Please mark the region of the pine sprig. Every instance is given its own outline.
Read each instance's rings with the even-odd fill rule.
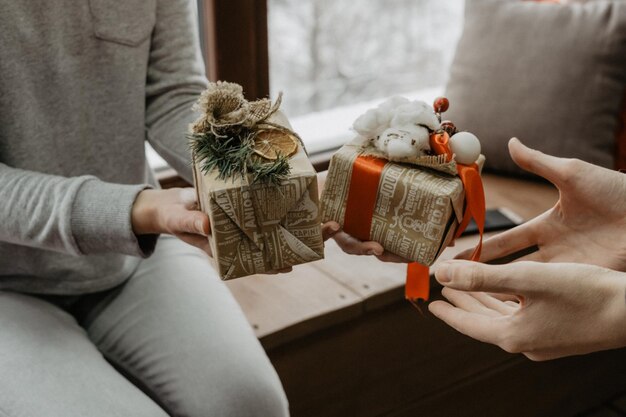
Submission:
[[[258,181],[260,182],[278,186],[287,178],[291,170],[289,163],[289,158],[283,155],[279,155],[277,159],[269,163],[262,162],[258,160],[253,159],[249,167],[249,172],[253,172],[253,179],[252,184]]]
[[[291,169],[287,157],[279,156],[276,160],[269,162],[264,162],[254,154],[254,139],[256,135],[256,131],[246,128],[242,128],[235,132],[231,131],[231,136],[218,136],[212,132],[194,133],[188,135],[191,147],[196,163],[200,164],[200,169],[205,174],[215,169],[218,173],[218,179],[225,180],[229,178],[234,179],[238,176],[242,177],[248,173],[252,174],[252,183],[261,182],[279,186],[289,174]]]

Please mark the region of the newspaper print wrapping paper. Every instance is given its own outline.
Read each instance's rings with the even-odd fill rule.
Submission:
[[[376,200],[370,233],[370,239],[381,243],[386,250],[410,260],[415,261],[427,266],[431,265],[450,242],[463,216],[464,191],[462,183],[458,176],[454,176],[428,169],[399,163],[389,162],[384,167],[378,187]],[[362,146],[355,144],[347,144],[332,157],[321,200],[323,222],[334,220],[343,226],[353,165],[356,159],[362,152]]]
[[[201,210],[209,216],[211,227],[210,244],[219,274],[224,280],[281,269],[323,258],[323,243],[316,174],[303,148],[299,144],[298,152],[290,158],[291,174],[279,187],[260,183],[250,184],[250,177],[244,180],[237,178],[224,181],[217,179],[217,172],[202,173],[198,166],[194,163],[194,178]]]

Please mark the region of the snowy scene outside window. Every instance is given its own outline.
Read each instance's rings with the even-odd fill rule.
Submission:
[[[393,94],[431,101],[435,96],[442,93],[462,26],[464,0],[268,0],[268,20],[271,94],[274,98],[280,90],[284,92],[283,110],[291,119],[295,129],[301,133],[311,153],[336,147],[350,139],[349,128],[357,115]]]

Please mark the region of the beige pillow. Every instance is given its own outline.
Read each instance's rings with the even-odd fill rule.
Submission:
[[[543,3],[514,0],[467,0],[464,31],[455,56],[446,93],[450,101],[450,110],[443,116],[455,122],[460,129],[474,132],[480,138],[487,160],[486,169],[517,174],[522,172],[510,159],[506,145],[510,137],[517,136],[528,145],[554,155],[579,158],[598,165],[614,168],[616,155],[616,135],[620,125],[619,117],[626,86],[626,1],[620,0],[565,4]]]

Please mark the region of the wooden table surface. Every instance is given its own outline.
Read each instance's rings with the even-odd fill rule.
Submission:
[[[264,346],[270,348],[329,326],[355,318],[369,310],[382,307],[403,297],[406,265],[379,262],[375,257],[347,255],[340,250],[332,239],[326,242],[325,260],[297,266],[291,273],[276,275],[257,275],[228,281],[227,285],[242,307],[244,312]],[[558,192],[552,185],[502,177],[487,174],[483,176],[487,208],[507,208],[526,221],[552,207],[558,198]],[[442,260],[451,259],[462,250],[473,247],[477,243],[478,236],[469,236],[458,239],[455,246],[446,249],[433,268]],[[320,183],[323,183],[324,175],[320,173]]]

